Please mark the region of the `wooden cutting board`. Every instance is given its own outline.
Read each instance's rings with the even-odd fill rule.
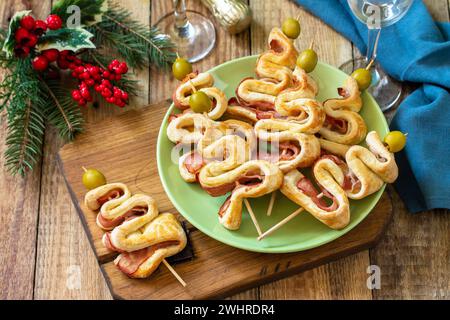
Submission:
[[[248,252],[225,245],[205,235],[187,223],[195,255],[194,259],[174,265],[177,271],[187,283],[183,288],[163,265],[149,279],[129,279],[116,268],[112,261],[115,255],[108,252],[101,243],[103,231],[96,226],[96,214],[85,207],[83,201],[86,190],[81,182],[82,166],[96,168],[103,172],[111,182],[122,182],[128,185],[132,193],[139,192],[149,194],[157,201],[160,211],[176,212],[164,191],[158,175],[156,160],[156,144],[158,132],[164,115],[169,105],[167,101],[137,110],[132,110],[118,116],[96,123],[87,124],[85,132],[79,135],[74,142],[66,145],[59,152],[58,159],[70,193],[100,266],[113,296],[119,299],[204,299],[225,297],[234,293],[291,275],[374,246],[378,241],[390,219],[392,212],[390,197],[385,193],[375,208],[363,222],[344,236],[332,242],[317,248],[302,252],[285,254],[268,254]]]

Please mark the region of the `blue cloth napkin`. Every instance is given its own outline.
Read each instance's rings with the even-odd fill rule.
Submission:
[[[434,22],[422,1],[414,0],[409,12],[397,23],[382,30],[377,58],[385,71],[398,80],[417,83],[419,87],[402,102],[391,124],[391,130],[400,130],[409,134],[405,150],[395,155],[401,172],[395,185],[396,189],[411,213],[438,208],[450,208],[450,54],[450,24]],[[346,0],[294,0],[299,4],[349,39],[365,54],[367,48],[367,27],[352,14]]]

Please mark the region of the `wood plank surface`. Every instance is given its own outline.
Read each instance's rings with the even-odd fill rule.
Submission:
[[[60,145],[54,131],[50,129],[46,133],[45,150],[46,156],[41,165],[25,179],[12,177],[2,169],[0,173],[0,191],[8,190],[8,196],[3,196],[0,206],[0,217],[3,227],[0,231],[0,273],[9,275],[0,279],[0,299],[27,298],[110,298],[103,278],[98,269],[68,195],[54,157]],[[409,214],[394,193],[396,203],[394,220],[381,244],[370,253],[370,263],[380,265],[382,273],[382,289],[373,291],[373,296],[378,299],[391,298],[450,298],[449,262],[449,210],[436,210],[418,215]],[[356,255],[304,273],[292,278],[292,282],[285,280],[235,296],[235,298],[287,298],[291,299],[312,298],[370,298],[365,289],[365,269],[369,263],[366,252]],[[217,45],[211,55],[196,65],[200,71],[232,58],[260,52],[264,48],[265,38],[271,26],[286,16],[303,11],[287,0],[277,1],[250,0],[255,19],[250,32],[246,32],[237,36],[230,36],[218,26]],[[351,56],[351,44],[316,19],[301,13],[303,31],[298,44],[302,48],[315,38],[320,58],[329,63],[338,65]],[[170,77],[162,72],[151,69],[149,76],[144,73],[138,75],[142,82],[141,103],[147,102],[146,97],[154,103],[168,97],[173,87],[173,82]],[[134,10],[134,14],[147,23],[150,17],[153,23],[171,8],[171,2],[162,0],[144,1],[118,1]],[[44,18],[50,7],[50,1],[2,0],[0,4],[0,25],[5,25],[12,13],[31,5],[35,14]],[[449,21],[450,0],[424,0],[435,18],[444,21]],[[113,113],[120,113],[117,109],[90,109],[86,113],[88,122],[100,120]],[[4,115],[0,115],[0,153],[5,151],[6,120]],[[208,13],[198,1],[187,0],[188,8]],[[80,288],[72,283],[78,273],[82,274]],[[3,167],[4,159],[2,155],[0,163]]]
[[[0,272],[1,276],[0,283],[0,299],[33,299],[33,294],[36,239],[38,215],[41,171],[39,162],[34,171],[25,178],[11,176],[4,168],[5,159],[3,155],[6,149],[5,139],[7,132],[7,119],[6,112],[1,112],[0,117],[0,151],[1,155],[0,162],[0,190],[2,194],[0,204],[0,222],[2,226],[0,230]],[[32,8],[38,14],[46,11],[46,6],[34,6],[28,1],[1,0],[0,5],[0,27],[6,27],[14,12]],[[0,70],[0,81],[2,77]]]
[[[349,233],[330,243],[307,251],[288,254],[272,254],[254,253],[237,249],[219,242],[192,228],[190,233],[190,237],[195,254],[194,259],[176,265],[176,270],[189,285],[185,288],[181,287],[166,268],[159,268],[157,272],[147,279],[129,279],[112,263],[113,256],[107,254],[101,240],[103,233],[96,223],[96,213],[86,208],[83,202],[86,191],[80,180],[79,168],[85,162],[101,168],[111,182],[118,181],[126,184],[132,193],[145,192],[154,198],[161,211],[177,212],[170,203],[157,176],[155,144],[161,122],[168,103],[153,104],[143,110],[132,110],[124,114],[96,123],[86,125],[86,132],[82,134],[72,143],[65,145],[59,153],[60,163],[69,189],[93,246],[100,255],[101,266],[114,297],[121,299],[204,299],[224,297],[236,292],[291,275],[296,273],[357,252],[372,246],[380,237],[390,219],[392,206],[389,197],[385,194],[370,215],[359,225]],[[352,284],[357,281],[358,273],[354,272],[352,277],[347,280]],[[337,287],[330,281],[330,287],[321,286],[319,288],[332,290]],[[338,274],[346,272],[346,268],[331,270]],[[348,289],[354,290],[355,285],[349,285]],[[332,278],[339,282],[340,276]]]
[[[370,251],[371,263],[380,267],[381,273],[381,289],[373,291],[375,299],[450,299],[450,281],[449,277],[450,271],[450,210],[434,210],[419,214],[412,214],[408,212],[393,187],[389,188],[393,197],[394,209],[394,215],[393,222],[389,225],[387,233],[378,246]],[[435,20],[449,22],[449,7],[446,0],[424,0],[426,5]],[[406,86],[407,92],[411,92],[411,87]],[[392,117],[394,112],[390,112]]]

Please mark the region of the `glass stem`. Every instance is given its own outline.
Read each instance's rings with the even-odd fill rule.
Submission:
[[[175,24],[176,28],[180,29],[185,28],[188,23],[188,20],[186,14],[186,9],[185,0],[173,0],[174,11],[175,19]]]
[[[373,59],[374,60],[376,59],[378,46],[379,41],[381,32],[381,28],[379,29],[369,28],[368,31],[368,42],[367,47],[366,58],[367,62],[369,62]]]

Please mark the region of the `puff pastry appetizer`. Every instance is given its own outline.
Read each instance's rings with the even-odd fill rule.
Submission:
[[[360,143],[363,140],[367,133],[367,127],[362,117],[357,112],[361,109],[362,103],[359,90],[355,80],[351,77],[348,77],[346,84],[347,88],[339,88],[338,91],[343,98],[334,99],[330,99],[324,102],[324,108],[326,115],[325,121],[319,132],[322,137],[328,140],[342,144],[353,145]]]
[[[208,118],[215,120],[221,117],[225,112],[228,106],[228,101],[224,93],[220,89],[213,87],[214,81],[213,77],[208,73],[191,73],[182,81],[173,94],[173,100],[176,107],[182,110],[189,109],[189,96],[193,93],[193,89],[204,92],[213,102],[213,107],[207,114]]]
[[[165,258],[176,254],[186,247],[187,240],[184,230],[174,215],[167,213],[159,214],[155,201],[149,196],[141,194],[131,195],[126,185],[119,183],[111,183],[89,191],[85,197],[85,205],[92,210],[96,210],[100,207],[100,211],[97,216],[97,223],[103,230],[113,230],[104,234],[102,241],[106,248],[120,253],[114,262],[119,269],[128,276],[134,278],[142,278],[150,276]]]
[[[292,69],[294,69],[295,63],[298,53],[294,45],[292,40],[285,36],[279,28],[274,28],[270,31],[268,42],[269,50],[261,55],[258,60],[255,71],[259,79],[252,79],[254,78],[245,79],[240,83],[236,91],[236,95],[241,106],[250,106],[264,110],[273,108],[276,96],[291,84]]]

